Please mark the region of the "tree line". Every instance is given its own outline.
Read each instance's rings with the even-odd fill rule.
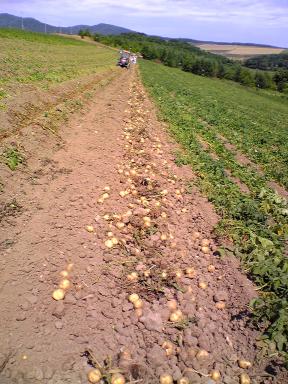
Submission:
[[[225,57],[200,50],[199,48],[185,41],[177,39],[166,39],[147,35],[139,33],[127,33],[119,35],[110,35],[106,36],[96,33],[93,37],[95,41],[101,42],[103,44],[128,50],[142,55],[144,59],[156,61],[170,67],[180,68],[184,71],[193,73],[202,76],[231,80],[246,86],[254,87],[264,89],[276,89],[281,92],[288,92],[288,71],[277,72],[273,76],[268,72],[248,68]],[[88,31],[86,36],[92,35]],[[82,31],[82,35],[85,31]]]
[[[288,50],[278,54],[272,54],[255,56],[250,58],[245,61],[245,66],[255,69],[267,70],[274,71],[280,69],[284,69],[288,70]]]

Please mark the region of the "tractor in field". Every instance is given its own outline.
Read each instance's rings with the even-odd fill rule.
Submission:
[[[128,51],[120,51],[120,57],[118,63],[116,64],[122,68],[124,68],[129,69],[130,65],[130,52]]]

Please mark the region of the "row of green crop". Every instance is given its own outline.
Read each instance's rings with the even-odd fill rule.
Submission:
[[[260,165],[267,178],[272,178],[282,185],[288,187],[288,175],[287,171],[288,157],[287,129],[288,113],[288,103],[272,93],[243,88],[232,83],[215,79],[208,79],[184,73],[179,71],[152,64],[151,68],[155,73],[156,67],[171,78],[165,86],[167,91],[174,96],[174,104],[181,107],[183,112],[196,117],[215,127],[216,131],[223,134],[229,141],[256,163]]]
[[[215,206],[221,218],[217,231],[218,235],[228,236],[234,241],[235,247],[234,252],[242,261],[252,278],[262,289],[263,294],[252,304],[256,319],[261,319],[267,337],[277,344],[278,350],[283,352],[288,346],[288,259],[284,254],[285,244],[288,234],[288,210],[287,202],[265,186],[265,180],[258,175],[253,170],[237,164],[234,157],[221,143],[218,139],[216,133],[227,133],[221,128],[226,120],[226,125],[230,124],[231,113],[225,116],[226,109],[232,109],[238,95],[238,106],[241,110],[247,101],[241,91],[237,96],[238,88],[229,84],[219,84],[220,92],[216,99],[214,94],[210,95],[210,89],[217,86],[214,80],[202,79],[200,83],[197,76],[187,75],[180,71],[168,69],[163,66],[143,61],[141,65],[141,71],[144,83],[150,91],[158,106],[162,116],[168,123],[174,136],[186,148],[185,155],[180,156],[176,161],[191,165],[198,176],[197,184]],[[211,103],[206,104],[208,118],[210,126],[202,122],[197,115],[197,108],[201,108],[201,119],[205,119],[205,91],[207,99],[214,100],[213,105],[222,103],[222,112],[225,118],[221,120],[221,125],[217,124],[218,115],[213,122]],[[228,167],[237,177],[249,187],[251,194],[245,194],[227,177],[225,171]],[[234,88],[235,97],[230,106],[225,96],[225,86]],[[204,149],[199,140],[199,136],[203,138],[217,155],[217,159]],[[250,114],[255,107],[254,128],[258,125],[257,101],[251,108]],[[234,130],[237,125],[237,113],[235,113],[233,127],[229,130]],[[255,94],[254,98],[261,97]],[[245,96],[249,98],[249,93]]]

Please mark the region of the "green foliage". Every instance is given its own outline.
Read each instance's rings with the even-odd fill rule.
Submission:
[[[90,37],[92,36],[90,30],[88,29],[82,30],[84,29],[80,29],[78,33],[79,37],[80,35],[83,40],[85,36]]]
[[[274,295],[270,295],[261,297],[252,301],[250,305],[254,313],[254,323],[259,325],[263,323],[266,329],[266,333],[264,336],[264,340],[273,340],[276,344],[277,349],[282,353],[286,353],[288,346],[288,302],[286,298],[278,298]]]
[[[172,133],[185,149],[184,159],[177,159],[178,163],[190,164],[198,177],[197,184],[214,205],[221,219],[216,230],[218,234],[234,241],[234,253],[239,257],[256,284],[260,286],[263,293],[258,300],[252,303],[256,318],[263,321],[262,326],[265,335],[276,342],[278,350],[282,352],[287,344],[288,258],[284,255],[285,243],[288,237],[288,208],[287,201],[276,194],[266,185],[272,175],[278,180],[277,176],[281,169],[281,179],[288,185],[288,179],[286,163],[287,157],[286,123],[288,116],[287,104],[265,91],[248,90],[229,82],[203,78],[184,73],[176,69],[170,69],[143,60],[140,66],[143,80],[154,98],[164,119],[168,122]],[[223,136],[246,153],[257,163],[263,164],[264,172],[258,173],[255,167],[239,164],[233,150],[227,148],[223,143]],[[231,175],[249,188],[250,193],[244,193],[238,185],[227,174],[226,169],[230,170]],[[202,141],[207,143],[208,147],[203,147]],[[280,145],[281,149],[274,146]]]
[[[277,89],[279,92],[283,92],[287,90],[288,92],[288,70],[282,70],[275,73],[274,78],[275,84],[276,82]]]
[[[24,163],[24,157],[16,147],[11,147],[5,149],[2,155],[4,162],[12,171],[16,170],[16,169],[20,164]]]
[[[264,70],[277,70],[282,68],[283,69],[288,69],[288,51],[284,51],[284,52],[277,54],[275,54],[261,55],[250,58],[246,60],[245,65],[250,68]]]
[[[160,62],[167,66],[172,67],[179,68],[187,72],[191,72],[200,76],[224,78],[238,82],[245,86],[261,88],[273,88],[274,84],[268,73],[263,75],[264,81],[259,79],[259,70],[256,77],[255,72],[236,63],[222,56],[203,51],[187,42],[182,40],[172,39],[167,40],[157,37],[148,36],[144,34],[136,33],[127,33],[116,36],[114,35],[107,36],[95,35],[94,39],[104,44],[132,51],[141,53],[144,59]]]
[[[263,72],[257,71],[256,70],[255,77],[255,84],[257,88],[265,89],[270,88],[272,87],[271,80],[271,79],[268,74]]]

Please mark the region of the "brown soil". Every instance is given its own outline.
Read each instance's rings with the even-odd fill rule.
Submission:
[[[87,92],[92,91],[95,86],[108,77],[113,77],[115,70],[112,68],[101,73],[85,76],[80,79],[67,81],[60,85],[51,87],[49,91],[38,89],[30,85],[22,86],[21,90],[15,97],[6,100],[5,108],[0,111],[0,118],[1,122],[0,133],[0,139],[2,139],[16,133],[26,126],[30,124],[43,115],[44,111],[48,111],[54,106],[72,99],[83,96]]]
[[[13,200],[17,209],[8,210],[2,219],[0,268],[1,274],[0,383],[41,384],[87,383],[87,373],[92,366],[99,367],[109,383],[113,371],[120,370],[129,383],[157,384],[162,373],[172,374],[175,383],[182,376],[188,377],[191,383],[214,384],[209,376],[212,370],[220,370],[222,384],[239,384],[240,373],[247,372],[255,384],[273,383],[284,384],[288,378],[284,371],[279,373],[276,362],[260,359],[256,339],[260,334],[249,326],[248,301],[256,295],[253,285],[241,271],[237,259],[217,257],[217,240],[212,236],[217,217],[213,208],[197,190],[188,188],[188,182],[193,176],[187,167],[176,167],[172,151],[176,149],[164,126],[157,120],[155,110],[146,95],[135,71],[119,71],[117,77],[102,89],[91,101],[87,110],[61,127],[57,137],[45,130],[39,131],[28,125],[16,139],[27,155],[27,163],[13,172],[0,164],[3,185],[2,203],[7,206]],[[64,300],[54,301],[51,293],[60,285],[60,271],[68,271],[68,277],[72,285],[66,292]],[[135,310],[127,297],[132,293],[137,293],[142,300],[143,309]],[[181,311],[180,321],[174,323],[167,302],[172,301]],[[252,367],[246,370],[237,367],[240,358],[252,361]],[[138,272],[133,282],[126,277],[132,272]],[[163,346],[165,340],[173,344],[166,352]],[[203,239],[210,239],[207,249],[202,248]],[[112,248],[107,248],[107,239],[115,241]],[[189,266],[193,269],[188,276],[186,270]],[[203,358],[199,349],[208,352]]]

